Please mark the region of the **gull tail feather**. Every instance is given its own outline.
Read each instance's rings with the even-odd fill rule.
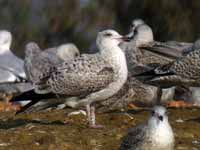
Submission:
[[[155,69],[151,69],[153,70],[146,71],[142,73],[134,75],[134,77],[143,82],[145,82],[153,79],[154,78],[164,76],[174,75],[174,73],[169,71],[162,71],[164,72],[158,71],[160,69],[157,68]]]
[[[30,91],[25,92],[17,96],[12,98],[10,101],[10,102],[15,103],[13,102],[26,101],[30,101],[29,103],[22,107],[21,108],[20,110],[16,112],[16,115],[20,113],[24,112],[29,108],[40,101],[46,99],[55,98],[57,97],[56,94],[51,93],[45,94],[39,94],[35,93],[35,91],[34,90],[30,90]]]
[[[43,94],[38,94],[33,90],[35,89],[31,90],[30,90],[23,93],[17,96],[13,97],[10,101],[11,102],[26,101],[35,100],[48,99],[52,98],[56,98],[56,94],[51,93]]]

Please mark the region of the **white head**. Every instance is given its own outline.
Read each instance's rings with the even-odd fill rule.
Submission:
[[[140,25],[145,24],[145,22],[141,19],[134,19],[132,22],[131,26],[131,30],[133,30]]]
[[[12,36],[10,32],[6,30],[0,30],[0,47],[6,49],[10,49],[11,44],[12,40]]]
[[[25,49],[25,57],[32,57],[36,55],[41,52],[41,51],[37,43],[34,42],[30,42],[26,44]]]
[[[153,33],[152,30],[148,25],[144,24],[143,25],[139,25],[139,26],[135,28],[134,32],[134,36],[132,41],[136,42],[136,45],[139,46],[147,44],[154,41],[153,37]]]
[[[130,41],[135,42],[133,43],[137,45],[135,46],[140,46],[145,44],[149,44],[148,43],[153,41],[153,32],[151,28],[141,19],[136,19],[132,21],[130,32],[127,36],[126,34],[126,36],[133,40]]]
[[[156,128],[160,125],[162,125],[166,123],[168,124],[168,120],[167,111],[165,107],[161,106],[154,106],[152,110],[151,111],[150,117],[148,121],[148,125],[153,128]]]
[[[194,43],[192,49],[193,47],[193,51],[194,50],[200,49],[200,39],[197,39]]]
[[[96,43],[100,51],[104,50],[104,49],[109,47],[110,48],[118,46],[121,42],[128,40],[129,40],[128,38],[121,35],[117,32],[113,30],[109,29],[98,33],[96,41]]]
[[[80,56],[80,53],[77,47],[73,44],[71,43],[67,43],[69,44],[64,44],[58,47],[57,51],[57,55],[62,59],[67,61],[69,60],[73,60],[75,57]]]

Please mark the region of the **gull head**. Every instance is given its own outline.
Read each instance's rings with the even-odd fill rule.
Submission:
[[[168,119],[167,112],[166,108],[162,106],[154,106],[152,110],[151,111],[149,122],[149,125],[153,127],[155,127],[159,125],[161,125],[165,123],[168,123]]]
[[[131,28],[132,32],[134,29],[140,25],[145,24],[145,22],[141,19],[134,19],[131,24]]]
[[[27,57],[31,57],[41,52],[39,47],[37,43],[33,42],[30,42],[26,44],[25,49],[25,56]]]
[[[192,49],[193,47],[193,51],[194,50],[200,49],[200,39],[197,39],[194,43]]]
[[[109,29],[98,33],[96,42],[99,49],[100,50],[104,49],[104,48],[117,46],[122,42],[131,40],[127,37],[125,37],[121,35],[117,32],[113,30]]]
[[[153,36],[153,32],[151,28],[151,26],[150,28],[147,24],[143,23],[145,24],[139,24],[139,25],[134,27],[134,31],[133,28],[132,28],[131,32],[127,35],[130,39],[131,38],[133,39],[130,41],[134,41],[138,47],[139,46],[144,45],[154,41]]]
[[[69,44],[64,44],[58,47],[57,51],[57,55],[62,59],[66,61],[72,60],[76,57],[80,56],[80,53],[78,48],[72,43],[67,43]]]
[[[132,39],[135,35],[136,30],[135,29],[139,26],[145,24],[145,22],[141,19],[134,19],[131,24],[130,29],[130,33],[127,35],[126,36]]]
[[[12,36],[10,32],[5,30],[0,30],[0,47],[6,49],[10,49],[11,44],[12,40]]]

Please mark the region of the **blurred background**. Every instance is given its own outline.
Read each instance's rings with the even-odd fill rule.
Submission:
[[[0,0],[0,29],[6,29],[12,32],[13,38],[12,49],[17,55],[23,57],[24,53],[24,46],[27,42],[32,41],[39,43],[42,48],[45,48],[58,45],[62,43],[71,42],[75,43],[80,48],[82,52],[91,51],[94,47],[95,38],[98,31],[107,28],[114,28],[122,34],[126,34],[129,30],[129,26],[132,20],[136,18],[142,18],[146,23],[152,27],[155,39],[159,41],[176,40],[176,41],[193,42],[196,38],[200,37],[200,20],[199,22],[200,14],[200,1],[198,0],[141,0],[55,0],[22,0],[18,1],[10,0]]]

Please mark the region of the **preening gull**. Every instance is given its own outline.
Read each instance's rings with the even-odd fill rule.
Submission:
[[[98,127],[95,123],[95,110],[94,103],[96,102],[105,100],[118,92],[127,80],[128,73],[125,55],[118,45],[124,40],[128,39],[122,36],[114,30],[104,30],[106,31],[99,32],[97,38],[96,42],[99,49],[99,53],[88,55],[90,54],[85,54],[80,56],[69,62],[65,62],[59,65],[54,66],[50,68],[50,71],[44,72],[41,76],[40,74],[39,83],[38,81],[35,83],[39,90],[41,87],[46,89],[52,93],[44,94],[40,94],[30,91],[32,94],[25,93],[24,95],[29,96],[25,99],[30,99],[38,101],[47,97],[49,98],[49,94],[60,95],[65,95],[65,97],[83,97],[78,101],[72,101],[68,103],[73,107],[86,106],[89,123],[89,127]],[[23,95],[16,97],[11,100],[16,101],[20,99],[24,99]]]
[[[136,126],[135,128],[131,128],[128,132],[128,133],[123,139],[120,148],[120,150],[173,150],[174,148],[174,135],[171,127],[168,121],[167,111],[164,107],[160,106],[155,106],[152,110],[150,116],[150,117],[146,123]]]
[[[26,79],[26,77],[23,66],[24,66],[24,64],[23,60],[14,55],[10,49],[11,44],[12,40],[12,36],[10,32],[5,30],[0,30],[0,74],[1,72],[0,79],[0,83],[4,83],[11,82],[21,81]]]

